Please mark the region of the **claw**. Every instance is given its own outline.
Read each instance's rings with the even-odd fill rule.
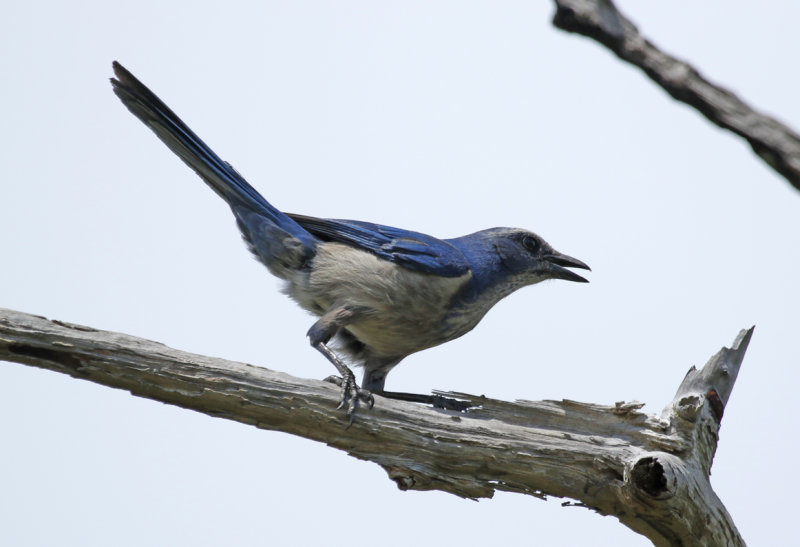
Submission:
[[[358,395],[359,399],[366,403],[369,409],[373,409],[375,401],[374,397],[371,391],[364,389],[359,389]]]
[[[330,376],[324,379],[324,381],[332,383],[342,388],[342,395],[336,410],[346,408],[346,415],[349,419],[348,427],[354,422],[355,414],[360,402],[364,402],[371,409],[374,405],[374,397],[370,391],[359,387],[356,382],[354,375],[348,369],[349,374],[345,374],[344,377],[334,376]]]

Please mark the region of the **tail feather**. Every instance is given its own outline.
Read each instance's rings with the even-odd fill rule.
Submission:
[[[262,196],[234,169],[214,152],[162,101],[149,89],[120,64],[115,61],[112,66],[117,79],[112,78],[111,82],[115,93],[129,110],[146,125],[177,155],[191,168],[221,197],[229,204],[239,218],[243,207],[273,223],[288,234],[297,238],[306,245],[313,246],[314,237],[293,220],[273,206]]]
[[[206,182],[212,189],[230,205],[249,248],[275,275],[286,279],[292,270],[303,267],[314,254],[317,239],[299,224],[266,201],[232,166],[220,158],[165,104],[151,91],[120,64],[115,61],[112,66],[117,79],[111,79],[114,92],[128,109],[157,135],[162,141]]]

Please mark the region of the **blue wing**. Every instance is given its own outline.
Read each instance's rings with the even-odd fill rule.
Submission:
[[[447,277],[456,277],[466,274],[470,269],[466,257],[452,244],[425,234],[392,227],[354,220],[324,219],[286,213],[289,217],[315,236],[324,241],[335,241],[371,252],[381,258],[398,264],[415,271]]]

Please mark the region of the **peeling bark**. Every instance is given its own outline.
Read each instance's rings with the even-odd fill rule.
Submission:
[[[690,369],[671,404],[658,416],[640,412],[643,403],[619,403],[609,406],[567,401],[518,401],[513,403],[460,393],[439,393],[475,405],[463,413],[377,397],[374,409],[361,409],[351,428],[343,411],[336,411],[340,389],[325,382],[301,379],[256,366],[182,352],[156,342],[8,310],[0,309],[0,359],[36,366],[130,392],[135,395],[268,429],[283,431],[325,443],[383,467],[401,490],[439,490],[468,498],[491,497],[496,490],[570,498],[603,515],[614,515],[625,525],[651,539],[657,545],[745,545],[732,520],[708,481],[722,416],[753,330],[743,330],[730,348],[722,348],[701,370]]]

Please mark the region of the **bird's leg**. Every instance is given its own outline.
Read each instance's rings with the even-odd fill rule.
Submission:
[[[338,409],[346,406],[351,425],[360,401],[364,401],[371,408],[374,404],[374,399],[370,391],[360,388],[351,369],[345,365],[337,355],[327,346],[327,342],[343,327],[352,321],[357,314],[357,310],[351,307],[344,306],[331,309],[322,316],[309,330],[307,334],[313,347],[319,351],[335,366],[341,377],[330,377],[325,379],[342,387],[342,396]]]
[[[354,412],[358,404],[358,399],[366,402],[370,408],[374,405],[374,399],[371,392],[358,386],[354,374],[325,343],[320,342],[312,345],[320,352],[335,366],[341,376],[328,376],[325,381],[335,384],[343,389],[342,398],[337,408],[341,408],[346,404],[348,405],[347,414],[352,418]]]

